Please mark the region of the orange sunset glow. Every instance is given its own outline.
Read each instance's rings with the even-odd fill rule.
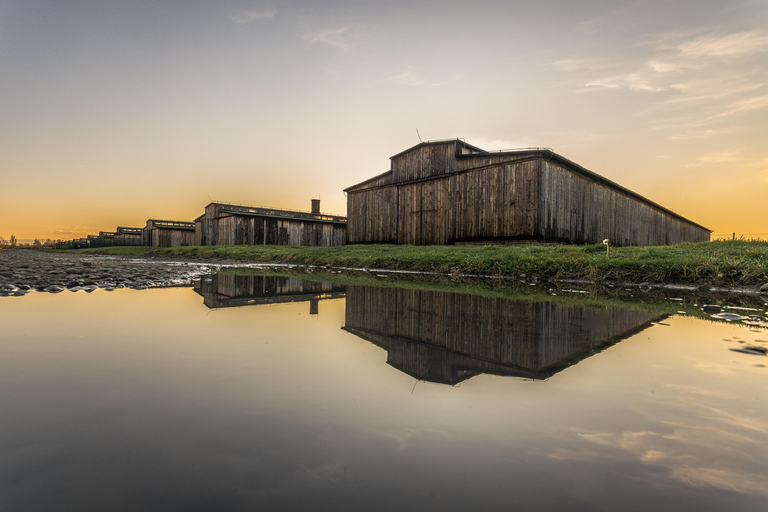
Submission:
[[[488,151],[543,146],[714,231],[714,236],[768,237],[768,3],[742,0],[624,2],[555,0],[511,2],[307,2],[215,1],[115,2],[6,0],[0,4],[0,237],[69,239],[122,226],[143,226],[148,218],[192,221],[211,200],[309,211],[311,198],[321,198],[323,213],[347,214],[343,189],[389,169],[389,157],[423,140],[459,138]]]

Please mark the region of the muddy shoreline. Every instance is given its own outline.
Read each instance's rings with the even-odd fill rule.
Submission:
[[[101,288],[109,291],[122,288],[141,289],[160,287],[191,285],[193,280],[202,275],[215,272],[215,265],[162,261],[147,259],[138,259],[99,257],[80,254],[56,253],[37,251],[18,250],[0,252],[0,295],[22,295],[30,291],[41,291],[55,293],[67,290],[88,292]]]

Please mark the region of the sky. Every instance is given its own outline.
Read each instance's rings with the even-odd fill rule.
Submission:
[[[388,170],[390,157],[424,140],[459,138],[488,151],[543,146],[714,231],[715,237],[731,234],[768,237],[768,4],[765,0],[535,1],[291,1],[271,2],[236,0],[0,0],[0,237],[69,239],[125,226],[143,227],[147,219],[194,220],[211,200],[309,211],[310,199],[320,197],[324,213],[346,214],[345,188]]]

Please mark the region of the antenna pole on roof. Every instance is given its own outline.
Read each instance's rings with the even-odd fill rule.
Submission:
[[[418,139],[419,137],[420,142],[424,143],[423,142],[423,141],[420,136],[418,129],[417,127],[416,129]]]

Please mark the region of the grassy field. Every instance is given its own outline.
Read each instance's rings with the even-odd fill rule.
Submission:
[[[308,264],[360,268],[410,270],[501,276],[536,276],[542,279],[582,279],[596,282],[671,283],[728,286],[753,286],[768,283],[768,242],[748,241],[718,241],[705,243],[647,247],[612,247],[607,251],[604,245],[571,246],[567,245],[473,245],[439,246],[355,245],[338,247],[250,246],[219,246],[164,248],[136,247],[117,247],[80,250],[88,253],[173,258],[191,260]]]

